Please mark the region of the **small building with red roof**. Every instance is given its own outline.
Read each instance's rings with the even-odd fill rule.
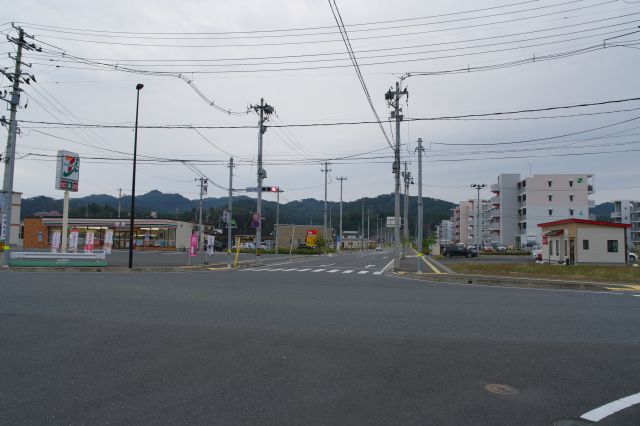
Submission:
[[[542,254],[543,262],[570,264],[586,264],[590,263],[609,264],[627,264],[627,234],[630,228],[630,224],[604,222],[580,219],[565,219],[556,221],[539,224],[542,236]]]

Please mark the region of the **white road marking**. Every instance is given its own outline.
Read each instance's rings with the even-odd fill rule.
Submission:
[[[604,418],[609,416],[617,412],[625,409],[637,404],[640,404],[640,393],[637,393],[614,401],[590,411],[582,415],[581,418],[594,422],[598,422]]]
[[[317,265],[320,267],[327,267],[335,265],[335,263],[331,263],[329,264]]]
[[[370,271],[364,270],[363,271],[359,271],[358,274],[366,274]]]
[[[333,269],[326,272],[330,273],[334,273],[339,271],[339,269]]]
[[[354,272],[354,270],[347,270],[343,271],[344,274],[348,274]]]
[[[283,272],[293,271],[297,271],[299,269],[297,268],[291,268],[289,269],[283,269]]]
[[[268,269],[264,269],[267,271],[280,271],[284,269],[282,268],[272,268]]]
[[[382,271],[377,271],[373,272],[373,275],[380,275],[384,272]]]
[[[303,272],[311,270],[311,268],[306,268],[302,269],[298,269],[299,272]]]
[[[319,269],[314,270],[311,272],[321,272],[327,270],[323,268],[321,268]]]
[[[392,259],[381,271],[383,272],[388,269],[390,265],[392,265],[395,259]]]
[[[632,294],[632,296],[636,297],[640,297],[640,294]]]
[[[375,267],[375,265],[374,264],[370,264],[370,265],[365,266],[365,268]]]

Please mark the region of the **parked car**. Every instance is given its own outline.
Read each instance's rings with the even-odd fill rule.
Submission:
[[[381,245],[377,245],[375,249],[377,251],[382,251],[383,249],[383,247]]]
[[[486,244],[482,247],[482,251],[485,252],[490,252],[494,251],[494,247],[490,244]]]
[[[454,256],[464,256],[468,258],[477,257],[479,253],[475,250],[470,249],[461,245],[456,245],[454,246],[449,246],[445,247],[442,253],[444,257],[450,258]]]
[[[628,252],[628,260],[630,263],[634,263],[638,261],[638,256],[633,252]]]
[[[479,251],[479,247],[480,248],[478,244],[470,244],[472,245],[468,245],[467,248],[469,250],[475,251],[475,252]]]
[[[531,256],[534,261],[542,261],[542,249],[535,249],[531,251]]]

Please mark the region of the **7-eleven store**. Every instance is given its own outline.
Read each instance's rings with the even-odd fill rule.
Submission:
[[[191,234],[195,231],[196,224],[178,221],[158,219],[134,219],[134,249],[161,250],[180,250],[189,248]],[[113,230],[113,249],[125,249],[129,248],[130,226],[129,220],[117,219],[95,219],[69,218],[68,231],[75,230],[79,232],[78,248],[83,247],[87,232],[94,232],[94,248],[102,247],[106,231]],[[24,224],[23,245],[25,249],[49,249],[54,231],[62,231],[62,218],[24,218]]]

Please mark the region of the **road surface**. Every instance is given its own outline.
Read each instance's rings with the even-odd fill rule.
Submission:
[[[640,425],[640,405],[613,409],[605,404],[640,392],[640,297],[633,292],[622,294],[558,291],[458,285],[411,280],[380,272],[392,257],[387,251],[288,260],[253,270],[165,273],[0,273],[0,424],[289,424],[552,425],[558,419],[573,419],[589,425],[581,416],[603,405],[601,425]]]

